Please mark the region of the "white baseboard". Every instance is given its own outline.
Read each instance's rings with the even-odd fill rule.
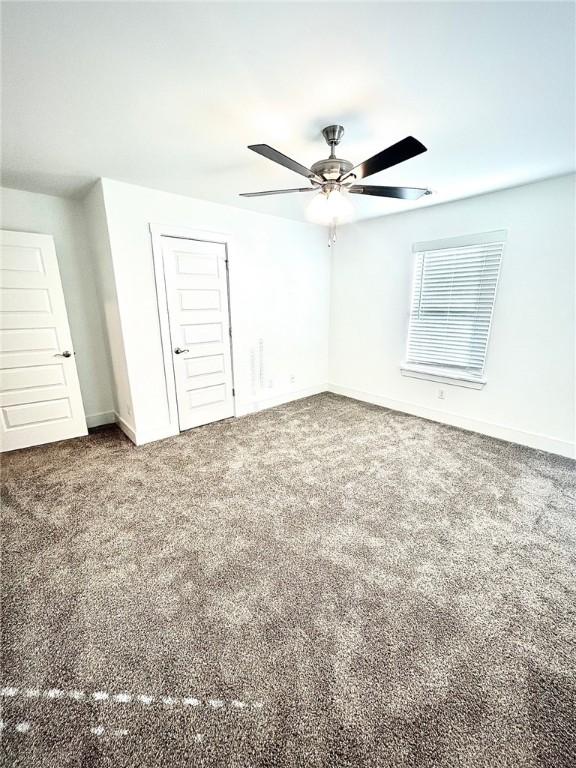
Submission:
[[[110,411],[106,412],[100,412],[94,414],[86,415],[86,420],[88,428],[91,428],[109,424],[113,424],[117,421],[117,417],[114,411]]]
[[[137,446],[141,446],[151,442],[164,439],[179,434],[172,429],[164,427],[160,429],[146,431],[146,432],[138,431],[121,417],[116,412],[115,419],[119,427],[130,440]]]
[[[119,427],[130,440],[135,444],[137,444],[136,435],[135,429],[130,425],[116,412],[115,417],[116,421]]]
[[[327,391],[329,385],[324,384],[269,397],[260,397],[254,400],[246,402],[236,401],[236,416],[239,417],[287,403],[322,393]]]
[[[140,431],[136,433],[136,440],[133,440],[138,447],[149,443],[154,442],[178,435],[181,433],[175,430],[171,427],[163,427],[150,430],[144,432]]]
[[[327,390],[326,385],[320,385],[266,398],[262,398],[246,403],[236,403],[236,416],[238,417],[296,400],[318,394]],[[111,421],[116,421],[119,427],[134,444],[138,446],[177,435],[179,432],[169,427],[164,427],[146,432],[138,431],[115,412]]]
[[[333,384],[329,384],[326,389],[331,392],[355,399],[424,418],[504,440],[570,458],[576,458],[576,446],[572,443],[542,434],[529,432],[499,424],[483,421],[453,413],[423,406],[416,404]]]

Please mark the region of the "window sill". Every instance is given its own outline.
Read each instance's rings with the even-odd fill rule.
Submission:
[[[401,372],[403,376],[411,377],[474,389],[482,389],[486,383],[485,379],[471,377],[464,372],[458,372],[447,369],[421,366],[405,363],[401,365]]]

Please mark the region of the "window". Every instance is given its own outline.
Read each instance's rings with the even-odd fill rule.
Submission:
[[[500,231],[486,234],[415,245],[416,261],[408,336],[406,360],[401,367],[404,375],[412,376],[480,388],[485,384],[484,371],[493,310],[506,232]]]

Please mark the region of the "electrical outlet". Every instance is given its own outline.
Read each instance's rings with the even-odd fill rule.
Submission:
[[[274,388],[273,387],[273,380],[269,379],[267,383],[267,387],[270,389]]]
[[[296,379],[295,375],[293,374],[291,374],[290,377],[290,383],[293,384],[295,383]]]
[[[441,389],[438,390],[438,399],[444,400],[445,398],[445,390],[441,388]]]

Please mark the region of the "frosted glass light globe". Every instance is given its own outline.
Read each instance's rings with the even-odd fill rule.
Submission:
[[[325,225],[344,223],[351,220],[353,216],[354,210],[353,206],[347,197],[347,193],[343,193],[337,190],[334,190],[326,194],[322,192],[313,197],[307,209],[307,218],[314,223]]]

